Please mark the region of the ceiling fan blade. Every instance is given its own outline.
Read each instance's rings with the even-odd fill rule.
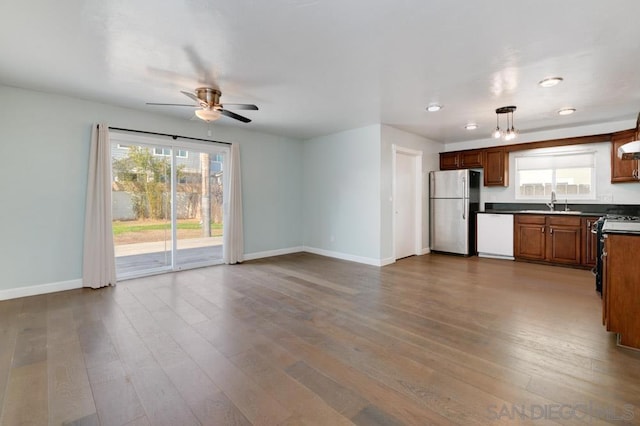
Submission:
[[[224,108],[225,107],[231,107],[232,109],[243,110],[258,110],[258,106],[251,104],[239,104],[227,103],[223,103]]]
[[[201,104],[202,102],[196,95],[190,92],[185,91],[181,91],[181,93],[185,95],[195,101],[196,103]]]
[[[198,108],[201,106],[199,105],[183,104],[163,103],[151,103],[149,102],[145,104],[147,105],[162,106],[178,106],[189,107]]]
[[[219,109],[220,113],[228,117],[247,123],[251,122],[252,121],[248,118],[235,113],[224,109]]]

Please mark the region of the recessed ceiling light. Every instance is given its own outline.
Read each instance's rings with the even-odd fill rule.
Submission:
[[[550,77],[542,80],[538,83],[541,87],[545,87],[546,88],[555,86],[564,80],[563,79],[562,77]]]
[[[568,115],[572,114],[577,110],[574,108],[562,108],[564,109],[560,109],[558,112],[559,115]]]
[[[431,104],[425,109],[430,112],[435,112],[440,110],[444,107],[442,105],[436,104]]]
[[[470,130],[474,130],[478,128],[478,125],[475,123],[467,123],[469,124],[465,125],[465,129]]]

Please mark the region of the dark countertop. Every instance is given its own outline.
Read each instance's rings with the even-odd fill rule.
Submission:
[[[529,214],[546,215],[576,217],[599,217],[605,214],[603,213],[588,212],[576,211],[569,211],[568,213],[558,210],[554,212],[548,210],[486,210],[476,212],[479,214]]]
[[[570,211],[581,212],[579,216],[594,216],[599,217],[607,214],[611,214],[633,216],[640,216],[640,204],[631,205],[627,204],[588,204],[570,203],[566,205]],[[542,203],[526,203],[522,202],[504,203],[496,203],[486,202],[484,212],[489,213],[520,214],[542,214],[549,211],[548,205]],[[561,211],[565,209],[565,203],[556,203],[556,210]],[[564,215],[564,213],[554,213],[557,215]]]

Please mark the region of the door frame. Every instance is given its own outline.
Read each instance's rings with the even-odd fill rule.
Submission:
[[[197,262],[181,265],[177,263],[178,244],[176,223],[177,217],[177,206],[176,199],[177,191],[176,156],[176,151],[182,149],[213,154],[222,154],[224,164],[229,164],[231,150],[229,145],[215,142],[207,143],[185,140],[176,140],[173,136],[155,135],[146,135],[134,134],[127,131],[116,131],[110,133],[110,143],[120,143],[138,145],[149,148],[160,147],[169,148],[173,151],[170,159],[171,165],[171,190],[170,194],[171,206],[171,261],[169,265],[123,274],[117,276],[118,281],[160,274],[223,264],[222,258],[213,261]],[[223,223],[228,223],[228,211],[227,204],[228,196],[229,178],[228,173],[223,173]],[[223,257],[225,248],[223,244],[222,249]]]
[[[423,186],[422,176],[423,172],[422,164],[423,164],[423,151],[403,147],[393,144],[392,147],[392,214],[393,218],[392,223],[392,245],[393,261],[397,260],[396,255],[396,213],[397,175],[397,154],[413,156],[415,175],[414,198],[415,200],[414,221],[414,255],[422,255],[422,224],[423,202],[422,198]]]

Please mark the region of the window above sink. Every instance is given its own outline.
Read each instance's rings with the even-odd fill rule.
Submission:
[[[596,200],[596,180],[595,163],[596,151],[578,147],[561,147],[531,150],[519,152],[515,158],[515,200],[549,200],[552,192],[556,194],[558,201]]]

